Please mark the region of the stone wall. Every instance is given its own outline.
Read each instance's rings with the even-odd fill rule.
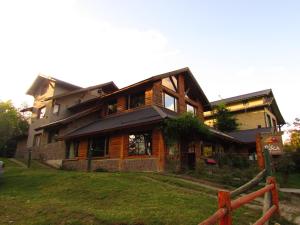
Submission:
[[[92,160],[91,167],[93,171],[97,170],[98,169],[102,169],[110,171],[159,171],[158,163],[158,159],[156,158],[137,158],[133,159],[126,159],[122,160],[118,159],[96,159]],[[68,170],[73,170],[86,171],[87,169],[88,164],[88,160],[83,159],[85,160],[63,160],[62,164],[62,168]]]

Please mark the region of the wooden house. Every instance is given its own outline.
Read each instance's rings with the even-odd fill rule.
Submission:
[[[27,93],[35,97],[34,106],[27,110],[32,110],[32,122],[30,126],[27,147],[31,152],[33,157],[54,165],[61,166],[67,169],[90,170],[103,169],[114,171],[118,170],[151,171],[161,171],[165,170],[167,162],[174,154],[174,146],[167,146],[161,129],[161,123],[167,118],[173,118],[185,112],[190,112],[204,122],[203,112],[211,109],[209,102],[194,76],[188,68],[185,68],[154,76],[120,89],[112,82],[84,88],[79,87],[51,78],[39,76]],[[208,142],[204,137],[199,137],[199,141],[192,144],[186,151],[185,157],[179,159],[189,166],[194,167],[204,154],[202,150]],[[215,130],[211,129],[214,139],[213,143],[223,149],[242,144],[231,136]]]

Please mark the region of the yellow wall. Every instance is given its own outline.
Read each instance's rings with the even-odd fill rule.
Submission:
[[[258,128],[259,124],[262,128],[267,127],[268,127],[267,116],[268,115],[277,122],[275,115],[266,107],[264,107],[265,103],[264,99],[263,98],[259,98],[259,99],[250,100],[245,104],[242,102],[238,102],[230,104],[227,107],[235,116],[239,125],[238,129],[240,130],[253,129]],[[205,119],[205,124],[213,127],[216,121],[215,120],[212,115],[213,111],[209,111],[204,113]],[[273,121],[272,122],[272,126],[274,126]]]

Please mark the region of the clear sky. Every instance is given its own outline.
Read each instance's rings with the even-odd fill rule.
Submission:
[[[192,71],[210,101],[264,89],[272,88],[282,113],[287,122],[292,122],[295,117],[300,117],[299,85],[300,81],[300,1],[253,0],[219,1],[210,0],[204,1],[147,0],[67,1],[30,1],[0,0],[0,100],[12,99],[17,106],[26,101],[31,104],[32,100],[24,94],[39,72],[82,86],[92,85],[113,80],[120,88],[153,75],[188,66]]]

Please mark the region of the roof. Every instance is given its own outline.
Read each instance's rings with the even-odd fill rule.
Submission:
[[[267,89],[265,90],[259,91],[245,94],[232,97],[219,100],[211,102],[210,104],[213,106],[216,106],[223,103],[227,104],[230,103],[237,102],[250,99],[259,97],[264,96],[270,95],[272,92],[272,90],[271,89]]]
[[[138,86],[157,81],[166,77],[176,75],[182,73],[186,73],[191,79],[196,86],[198,93],[199,98],[201,98],[205,110],[209,110],[211,109],[210,104],[206,96],[195,78],[188,67],[186,67],[180,69],[165,73],[153,76],[144,80],[138,82],[117,90],[111,93],[107,94],[100,99],[103,99],[108,98],[112,96],[120,94],[125,91],[138,87]],[[81,106],[82,105],[88,104],[92,104],[98,101],[100,97],[96,97],[86,101],[69,107],[69,109],[74,109]],[[55,97],[53,98],[57,97],[59,96],[53,96]]]
[[[96,107],[93,107],[75,114],[74,114],[71,116],[58,120],[54,122],[49,123],[36,128],[35,129],[35,130],[39,130],[43,129],[56,127],[59,126],[70,123],[71,122],[82,117],[94,112],[98,111],[101,108],[98,106],[94,106]]]
[[[84,92],[101,88],[106,89],[111,92],[114,91],[119,90],[119,89],[115,84],[113,81],[111,81],[106,83],[90,86],[85,88],[81,88],[81,89],[68,92],[64,93],[54,96],[47,98],[46,100],[52,99],[56,99],[61,98],[63,97],[72,95]]]
[[[51,81],[55,82],[55,83],[67,88],[71,90],[80,89],[82,88],[78,86],[72,84],[58,79],[53,77],[47,76],[46,76],[39,74],[34,81],[31,86],[26,93],[26,94],[31,95],[33,95],[36,88],[39,87],[40,82],[44,81],[45,80]]]
[[[159,122],[168,117],[175,117],[177,114],[167,109],[162,108],[155,106],[148,106],[146,107],[140,108],[133,111],[118,114],[93,122],[74,131],[60,138],[67,139],[83,136],[90,135],[98,133],[111,131],[125,128],[138,126],[147,124],[152,123]]]
[[[222,104],[227,104],[244,101],[247,100],[262,97],[270,97],[272,98],[270,102],[266,102],[265,104],[266,106],[270,106],[273,112],[277,119],[278,124],[282,124],[282,125],[286,123],[280,111],[274,96],[272,89],[265,89],[267,90],[263,90],[246,94],[236,96],[219,100],[218,101],[214,101],[210,103],[212,107],[224,103]]]
[[[241,141],[238,139],[234,137],[229,134],[227,134],[218,130],[208,126],[209,131],[216,137],[220,138],[224,140],[241,144],[244,142],[242,141]]]
[[[255,143],[256,141],[256,135],[259,133],[271,132],[272,130],[272,128],[270,127],[266,128],[258,128],[254,129],[242,130],[230,132],[227,134],[242,142],[250,144],[251,143]]]
[[[126,87],[120,89],[110,94],[108,94],[103,98],[107,97],[121,93],[127,90],[150,82],[154,82],[158,80],[162,79],[166,77],[173,76],[182,73],[186,73],[192,80],[195,85],[196,85],[198,93],[198,96],[202,99],[203,103],[205,109],[209,110],[210,108],[210,104],[207,98],[197,81],[192,73],[188,67],[184,67],[186,68],[183,68],[165,73],[153,76],[149,78],[133,84]]]

